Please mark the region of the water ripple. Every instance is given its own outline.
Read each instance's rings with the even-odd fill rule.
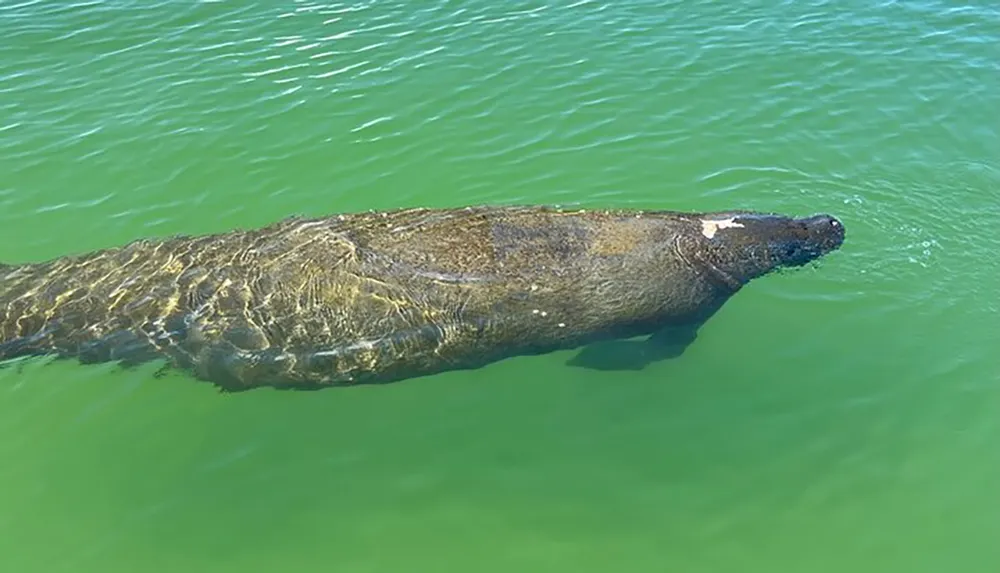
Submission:
[[[4,101],[9,119],[0,132],[24,132],[3,145],[7,157],[25,171],[42,167],[42,155],[62,154],[98,166],[120,146],[145,148],[148,157],[172,153],[183,141],[254,166],[273,186],[282,187],[271,172],[311,147],[310,157],[345,155],[350,145],[379,146],[380,155],[337,164],[338,179],[356,186],[373,183],[372,173],[409,170],[460,139],[466,143],[438,161],[457,166],[456,180],[480,190],[500,171],[525,174],[513,187],[555,183],[571,171],[570,160],[597,152],[621,162],[606,163],[604,189],[589,189],[590,198],[605,196],[631,173],[651,172],[656,164],[642,157],[651,149],[664,158],[680,147],[709,170],[690,175],[702,197],[724,196],[786,181],[816,187],[835,174],[812,173],[813,159],[786,154],[800,146],[825,146],[842,157],[846,172],[856,173],[911,156],[927,157],[936,151],[909,146],[912,135],[938,130],[951,139],[962,137],[959,127],[946,120],[959,110],[938,104],[957,67],[947,59],[937,78],[899,76],[899,67],[928,56],[920,46],[934,43],[934,58],[950,57],[941,46],[996,37],[964,11],[949,11],[938,17],[946,24],[913,32],[893,22],[893,6],[873,8],[844,23],[821,2],[788,12],[783,19],[760,7],[736,13],[702,11],[699,19],[685,19],[678,3],[654,13],[644,4],[621,6],[586,1],[560,7],[525,3],[497,7],[479,4],[451,11],[442,5],[415,11],[398,2],[373,12],[371,4],[330,5],[302,2],[287,10],[212,5],[194,6],[158,21],[156,11],[134,12],[133,6],[93,2],[46,9],[47,20],[29,19],[31,3],[6,7],[4,23],[15,31],[9,52],[37,45],[36,67],[0,74],[0,93],[16,95],[25,91],[83,103],[82,108],[44,107],[46,98]],[[780,32],[784,40],[771,56],[814,60],[815,77],[779,72],[755,81],[760,36]],[[278,119],[288,125],[311,123],[314,117],[329,128],[319,141],[317,130],[302,130],[297,140],[287,137],[252,151],[231,144],[234,128],[261,141]],[[862,165],[852,146],[865,103],[900,130],[875,135]],[[734,168],[720,151],[733,146],[756,147],[763,152],[761,164]],[[882,80],[858,82],[857,57],[877,57],[886,63]],[[870,43],[871,29],[915,37],[892,52]],[[543,54],[519,39],[536,32],[542,44],[559,42],[560,50]],[[201,117],[184,113],[193,98],[213,103]],[[139,187],[165,189],[177,178],[175,174]],[[434,89],[439,76],[451,76],[451,94]],[[497,129],[494,116],[521,124],[518,130]],[[79,65],[79,82],[64,74],[69,60]],[[458,55],[445,48],[450,42],[475,47]],[[718,58],[716,52],[746,49],[742,57]],[[477,66],[477,50],[498,66]],[[384,142],[410,138],[418,132],[423,144]],[[681,34],[697,38],[695,45],[671,41]],[[929,111],[915,123],[914,104]],[[669,21],[669,34],[648,33]],[[902,90],[912,96],[907,100],[885,96]],[[830,33],[832,28],[847,26],[858,33]],[[986,83],[968,97],[987,97]],[[45,53],[60,53],[70,60],[45,58]],[[965,58],[963,71],[981,63]],[[791,122],[801,126],[796,134],[785,130]],[[550,189],[551,197],[563,196],[564,190]],[[253,124],[236,122],[252,114]],[[212,75],[198,73],[209,65]]]
[[[92,187],[144,193],[148,204],[172,205],[167,196],[184,178],[181,167],[156,180],[142,179],[135,169],[200,152],[221,161],[248,164],[259,197],[287,196],[286,166],[310,161],[318,187],[324,179],[337,179],[339,194],[378,183],[385,175],[419,171],[418,165],[435,164],[454,170],[450,179],[469,200],[492,200],[522,189],[565,200],[581,158],[600,153],[599,176],[590,186],[576,184],[578,200],[595,202],[610,197],[629,201],[628,183],[661,171],[679,153],[704,170],[664,181],[662,190],[631,190],[659,200],[693,189],[699,198],[721,198],[812,176],[803,186],[886,164],[944,153],[932,147],[917,149],[907,142],[935,131],[955,141],[963,130],[948,119],[961,110],[940,102],[954,75],[989,62],[953,58],[948,47],[995,39],[996,33],[965,11],[947,11],[916,32],[898,25],[895,4],[869,8],[846,21],[825,2],[806,4],[779,14],[761,5],[731,13],[719,7],[686,18],[683,6],[578,2],[560,7],[522,2],[498,6],[476,3],[456,9],[440,4],[417,10],[402,2],[337,4],[297,2],[291,7],[203,4],[176,11],[163,4],[89,2],[75,5],[46,5],[43,19],[33,4],[6,5],[1,22],[12,34],[4,56],[29,58],[33,65],[0,68],[0,101],[7,116],[0,133],[17,134],[0,142],[8,161],[24,174],[61,162],[67,175],[81,166],[107,170],[107,184]],[[814,63],[812,74],[803,75],[801,65],[759,76],[761,60],[778,58]],[[909,63],[942,58],[937,77],[903,75]],[[861,136],[872,110],[900,129]],[[858,82],[857,58],[869,58],[886,73]],[[729,158],[745,149],[756,149],[760,163],[737,169]],[[123,148],[145,150],[127,171],[114,160]],[[834,153],[842,159],[842,173],[817,171]],[[977,105],[990,94],[986,80],[966,96]],[[397,199],[402,203],[431,183],[401,187]],[[827,148],[823,160],[795,155],[798,148]],[[868,137],[870,153],[859,157],[854,141]],[[984,141],[997,136],[988,123],[981,126]],[[897,35],[896,49],[886,49],[885,35]],[[782,37],[779,45],[762,45],[761,37]],[[41,200],[40,192],[25,188],[19,195]],[[507,188],[491,188],[490,180],[507,179]],[[79,106],[47,105],[49,101],[78,101]],[[248,137],[258,144],[253,150],[238,143]],[[983,145],[979,158],[987,161],[991,150]],[[80,197],[64,205],[84,204],[91,199]],[[447,77],[448,92],[437,87]]]
[[[994,330],[1000,217],[1000,70],[994,46],[1000,45],[1000,11],[988,3],[913,2],[839,3],[828,0],[729,3],[581,0],[558,3],[533,0],[413,3],[400,1],[184,2],[126,0],[45,2],[0,2],[0,224],[0,261],[33,259],[124,242],[140,235],[221,230],[259,224],[293,213],[422,205],[531,202],[695,209],[755,208],[801,213],[830,211],[845,219],[849,239],[842,250],[790,280],[763,280],[740,300],[819,327],[767,353],[813,367],[824,356],[813,383],[829,382],[829,393],[792,401],[801,380],[736,395],[636,376],[636,384],[588,386],[586,374],[565,393],[580,400],[599,395],[585,424],[539,412],[556,446],[578,448],[583,462],[556,477],[598,494],[635,507],[634,517],[692,509],[680,533],[711,540],[758,524],[778,500],[792,499],[785,526],[826,509],[844,524],[857,506],[841,504],[858,480],[891,473],[910,479],[913,472],[889,446],[937,428],[951,451],[986,452],[996,436],[996,415],[957,418],[957,403],[987,404],[999,380],[981,376],[996,344],[975,338]],[[150,480],[121,480],[144,494],[107,522],[141,524],[149,507],[193,516],[192,506],[222,490],[233,497],[268,489],[254,500],[278,507],[300,475],[364,475],[364,465],[399,459],[364,441],[321,463],[332,435],[362,436],[399,430],[377,422],[407,390],[392,389],[370,404],[375,415],[330,430],[337,398],[267,395],[222,437],[210,423],[186,434],[193,452],[211,436],[220,442],[169,471],[146,471]],[[54,432],[100,435],[81,456],[98,452],[96,476],[130,462],[107,443],[134,448],[135,436],[176,442],[160,451],[188,457],[181,433],[155,431],[191,421],[193,403],[239,409],[257,398],[163,401],[164,393],[201,392],[195,385],[138,384],[149,372],[118,378],[102,367],[42,373],[32,363],[21,377],[0,370],[12,415],[1,417],[4,456],[31,460],[45,450],[25,428],[49,428],[48,416],[63,420]],[[519,471],[516,465],[455,463],[490,484],[520,491],[552,474]],[[29,464],[6,464],[4,478],[46,484],[72,472],[59,451],[35,477]],[[416,492],[446,481],[449,467],[389,472],[391,488]],[[463,417],[448,424],[410,423],[428,434],[462,439],[477,456],[489,451]],[[649,435],[692,462],[658,468],[641,446]],[[735,386],[774,366],[749,359],[711,382]],[[791,474],[791,466],[823,469],[794,488],[760,485]],[[120,528],[80,553],[91,561],[111,544],[136,541]],[[317,437],[316,452],[286,448],[289,435]],[[539,458],[566,465],[527,430]],[[40,516],[43,539],[51,539],[50,514],[65,518],[62,506]],[[889,350],[849,353],[856,338]],[[169,422],[150,422],[167,404],[178,410]],[[693,367],[710,371],[730,355],[725,352]],[[159,476],[167,483],[157,496],[141,489]],[[294,425],[312,407],[316,427]],[[641,389],[685,400],[646,400]],[[477,387],[469,391],[487,403],[497,396]],[[293,502],[307,504],[306,488],[294,488]],[[602,419],[617,399],[619,420]],[[422,383],[412,396],[439,396]],[[810,431],[836,419],[835,432]],[[49,384],[64,374],[80,384]],[[54,493],[37,485],[35,501]],[[732,433],[741,416],[749,431]],[[279,404],[296,406],[277,417]]]

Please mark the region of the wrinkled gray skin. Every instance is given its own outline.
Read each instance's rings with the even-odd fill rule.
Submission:
[[[0,360],[35,355],[74,357],[86,363],[117,361],[127,365],[158,359],[231,391],[263,386],[306,389],[335,385],[390,382],[450,370],[477,368],[503,358],[592,345],[572,362],[588,367],[631,368],[680,353],[695,338],[698,328],[746,283],[778,268],[804,265],[840,247],[844,239],[844,226],[828,215],[800,218],[745,212],[689,213],[619,210],[569,211],[539,205],[356,213],[313,219],[292,218],[263,228],[207,236],[141,240],[121,247],[20,266],[0,265]],[[624,339],[652,335],[639,346]]]

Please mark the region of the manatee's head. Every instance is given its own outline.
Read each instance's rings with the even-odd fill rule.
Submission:
[[[803,266],[841,247],[845,237],[844,225],[832,215],[823,214],[799,218],[773,214],[742,212],[704,214],[698,218],[700,236],[697,248],[699,258],[714,267],[730,285],[737,287],[777,269]]]

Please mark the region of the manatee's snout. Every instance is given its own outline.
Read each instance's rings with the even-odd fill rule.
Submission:
[[[821,255],[838,249],[842,246],[845,236],[845,229],[841,221],[832,215],[824,214],[820,214],[803,219],[803,222],[816,245],[817,249]]]
[[[795,267],[805,265],[841,247],[845,238],[845,228],[841,221],[828,214],[820,214],[791,220],[785,230],[774,234],[770,242],[770,249],[774,258],[773,263],[777,266]]]

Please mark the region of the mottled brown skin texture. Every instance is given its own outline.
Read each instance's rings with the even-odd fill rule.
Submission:
[[[20,266],[0,265],[0,360],[31,355],[74,357],[86,363],[116,361],[131,365],[159,358],[230,391],[257,387],[310,388],[348,384],[389,382],[450,370],[476,368],[501,359],[653,334],[650,340],[683,349],[701,324],[746,283],[779,267],[803,265],[839,247],[844,235],[841,224],[828,215],[802,219],[742,212],[704,214],[621,210],[564,210],[543,206],[483,207],[443,210],[413,209],[288,219],[264,228],[204,236],[142,240],[117,248]],[[704,220],[733,222],[706,234]]]

